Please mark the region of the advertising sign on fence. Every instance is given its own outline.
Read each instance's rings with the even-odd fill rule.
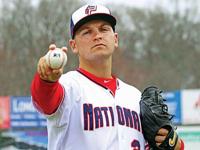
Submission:
[[[183,122],[181,123],[186,124],[200,124],[200,90],[198,89],[194,90],[183,90],[182,93],[182,114]]]
[[[6,97],[8,96],[4,97],[0,97],[0,129],[9,129],[10,127],[10,97]]]
[[[179,135],[179,136],[184,142],[185,146],[185,150],[199,150],[200,148],[200,126],[179,126],[177,129],[177,131]]]
[[[174,115],[173,122],[177,124],[180,124],[182,120],[180,119],[182,119],[181,116],[181,92],[179,91],[175,91],[173,92],[167,92],[163,94],[163,96],[166,100],[166,104],[168,105],[168,109],[170,114]]]
[[[42,127],[46,127],[46,122],[45,118],[41,114],[37,112],[32,103],[31,98],[30,96],[25,96],[21,97],[11,97],[11,127],[14,128],[14,127],[19,128],[25,128]]]

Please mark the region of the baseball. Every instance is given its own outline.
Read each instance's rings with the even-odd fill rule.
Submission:
[[[65,52],[58,48],[54,49],[56,50],[49,50],[47,54],[45,56],[46,61],[49,67],[53,69],[59,69],[65,66],[67,62],[67,56]]]

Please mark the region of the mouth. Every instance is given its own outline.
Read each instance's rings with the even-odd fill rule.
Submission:
[[[97,44],[92,47],[93,48],[105,46],[104,47],[107,45],[101,43],[99,44]]]

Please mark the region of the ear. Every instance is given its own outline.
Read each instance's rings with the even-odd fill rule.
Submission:
[[[78,53],[77,44],[76,46],[76,41],[74,39],[70,39],[69,42],[69,44],[73,53],[77,54]]]
[[[114,36],[115,48],[118,48],[118,40],[119,42],[118,37],[118,33],[114,33]]]

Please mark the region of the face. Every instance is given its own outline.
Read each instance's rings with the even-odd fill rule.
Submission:
[[[106,60],[111,59],[112,55],[114,51],[118,46],[118,36],[116,32],[115,34],[109,23],[106,22],[101,20],[93,20],[81,26],[76,32],[75,38],[71,40],[70,41],[70,45],[74,53],[78,53],[80,63],[83,61],[87,62],[102,61]]]

